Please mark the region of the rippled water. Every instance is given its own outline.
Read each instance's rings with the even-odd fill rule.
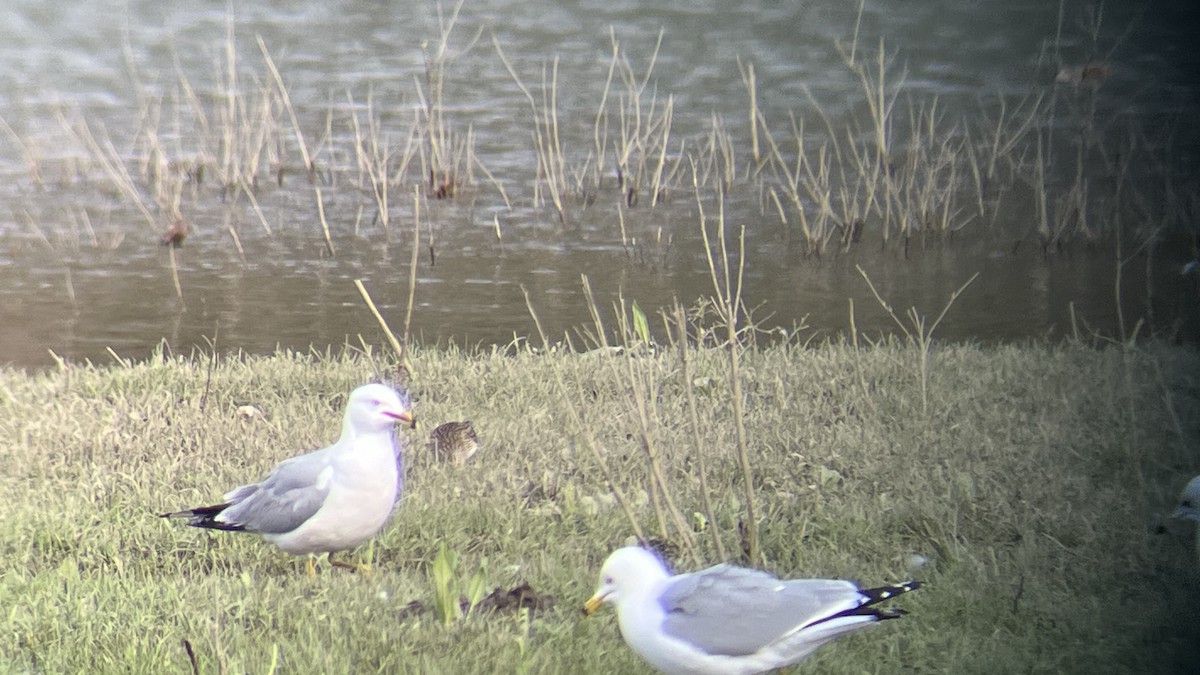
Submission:
[[[754,63],[762,115],[777,132],[787,136],[789,112],[805,123],[806,135],[828,139],[825,120],[841,134],[866,132],[862,86],[841,58],[855,31],[857,6],[839,2],[525,2],[466,0],[450,35],[445,87],[446,120],[460,136],[472,129],[475,154],[512,203],[477,168],[474,183],[446,201],[421,197],[422,233],[412,330],[424,342],[492,343],[536,334],[521,288],[527,289],[544,327],[555,336],[587,321],[580,275],[587,275],[602,306],[623,295],[649,309],[712,294],[694,196],[674,188],[663,205],[623,206],[610,170],[562,224],[551,207],[534,205],[535,161],[531,106],[504,67],[495,43],[533,91],[557,58],[560,131],[567,165],[585,166],[594,147],[593,127],[616,40],[636,73],[644,73],[663,34],[645,100],[660,108],[672,97],[671,147],[695,153],[717,116],[731,133],[740,175],[725,204],[728,224],[746,228],[746,299],[766,326],[806,323],[824,334],[848,329],[851,298],[860,331],[894,330],[858,271],[859,265],[898,311],[913,305],[934,316],[966,279],[981,274],[940,328],[945,338],[1010,339],[1069,331],[1071,314],[1106,334],[1117,331],[1116,259],[1129,256],[1121,277],[1126,327],[1147,315],[1166,331],[1195,321],[1195,280],[1179,275],[1195,213],[1196,147],[1185,120],[1194,119],[1200,56],[1188,45],[1197,10],[1188,2],[1105,6],[1097,28],[1091,4],[1064,4],[1039,2],[866,2],[856,48],[871,54],[884,39],[900,89],[897,130],[911,110],[937,106],[947,130],[996,119],[1000,106],[1053,98],[1066,128],[1074,111],[1089,110],[1106,135],[1156,149],[1182,189],[1165,198],[1178,212],[1147,204],[1142,217],[1110,227],[1130,233],[1118,252],[1111,235],[1043,251],[1033,237],[1035,191],[1016,184],[995,227],[964,222],[961,233],[899,244],[870,229],[849,253],[807,256],[793,226],[783,226],[749,159],[747,100],[738,65]],[[72,358],[143,357],[162,340],[183,351],[216,335],[220,348],[256,351],[379,340],[379,331],[351,282],[361,278],[393,327],[399,330],[408,293],[414,173],[391,193],[391,227],[381,227],[370,192],[357,181],[349,117],[371,105],[393,150],[401,149],[427,88],[426,63],[439,38],[437,5],[429,2],[271,2],[228,8],[226,3],[91,2],[74,5],[16,0],[0,8],[0,114],[13,132],[0,135],[0,192],[8,208],[0,211],[0,360],[28,367],[51,363],[49,351]],[[270,235],[243,197],[233,200],[210,182],[184,185],[181,207],[194,229],[176,256],[183,299],[176,298],[167,251],[157,240],[168,219],[141,185],[154,225],[120,192],[77,132],[83,122],[137,177],[148,128],[176,160],[195,156],[203,135],[180,82],[188,82],[216,126],[214,97],[227,83],[229,44],[245,101],[270,77],[257,41],[259,36],[282,74],[304,135],[317,154],[335,255],[327,253],[310,184],[293,172],[277,187],[265,155],[256,196]],[[1095,59],[1112,63],[1112,73],[1100,89],[1054,85],[1057,67]],[[1051,162],[1047,182],[1058,186],[1074,180],[1070,154]],[[278,142],[289,168],[301,163],[289,128]],[[1065,134],[1046,138],[1046,153],[1063,153]],[[1135,250],[1151,236],[1168,245]],[[1123,146],[1107,154],[1118,167]]]

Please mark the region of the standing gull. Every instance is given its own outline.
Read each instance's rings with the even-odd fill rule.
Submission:
[[[280,462],[261,482],[238,487],[225,494],[220,504],[161,514],[165,517],[187,517],[189,526],[222,530],[254,532],[287,553],[308,555],[306,570],[310,576],[315,574],[312,557],[315,553],[328,553],[331,565],[369,572],[369,567],[335,560],[332,553],[354,548],[376,534],[389,516],[403,481],[396,462],[399,453],[391,430],[398,420],[413,426],[408,397],[383,384],[367,384],[352,391],[348,399],[340,438],[333,445]]]
[[[904,610],[879,608],[874,605],[920,587],[918,581],[864,590],[849,581],[821,579],[780,580],[765,572],[723,564],[694,573],[671,576],[661,561],[649,550],[630,546],[613,551],[601,569],[599,587],[583,608],[588,615],[604,603],[615,604],[621,633],[628,645],[652,666],[667,674],[745,674],[760,673],[794,664],[832,638],[882,620],[900,617]]]

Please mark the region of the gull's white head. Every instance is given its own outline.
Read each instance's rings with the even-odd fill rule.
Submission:
[[[585,614],[592,614],[602,603],[617,604],[624,598],[638,596],[669,577],[669,572],[661,560],[651,551],[638,547],[626,547],[614,551],[607,559],[601,569],[599,585],[594,595],[585,603],[584,610]]]
[[[361,386],[352,391],[346,406],[345,417],[346,432],[352,429],[357,433],[365,433],[385,431],[400,421],[411,426],[415,425],[415,418],[409,410],[409,397],[383,384],[373,383]]]
[[[1184,519],[1191,519],[1200,522],[1200,474],[1189,481],[1185,487],[1180,498],[1179,504],[1172,517]]]

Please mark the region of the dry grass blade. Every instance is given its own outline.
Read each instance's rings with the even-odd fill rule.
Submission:
[[[412,246],[410,258],[409,280],[409,291],[406,305],[403,335],[404,345],[410,344],[412,319],[415,305],[415,295],[417,283],[417,273],[420,250],[421,194],[419,188],[414,186],[413,209],[414,218]]]
[[[725,349],[728,361],[730,400],[736,436],[737,455],[743,484],[746,513],[744,524],[743,550],[750,564],[758,564],[761,559],[757,501],[749,452],[743,405],[740,358],[739,322],[743,307],[741,298],[745,259],[745,227],[740,231],[736,280],[730,275],[729,256],[726,238],[723,198],[719,200],[716,222],[716,234],[719,248],[714,250],[702,201],[697,197],[699,223],[719,315],[725,332]],[[719,253],[721,271],[718,272],[716,260]]]
[[[261,35],[256,35],[256,39],[261,52],[276,84],[278,92],[288,113],[300,153],[310,182],[314,182],[316,177],[315,158],[310,156],[306,142],[287,89],[279,72],[269,52]]]
[[[753,62],[748,62],[744,66],[739,55],[737,62],[740,74],[747,93],[749,102],[748,111],[748,127],[750,135],[751,155],[756,167],[761,167],[763,162],[759,144],[758,129],[761,114],[758,107],[756,79]]]
[[[680,355],[682,387],[685,392],[687,407],[691,425],[693,444],[696,448],[702,447],[703,441],[700,436],[700,419],[697,409],[692,370],[692,363],[689,352],[686,317],[682,305],[676,302],[673,313],[673,322],[677,332],[676,342]],[[708,528],[713,540],[713,545],[718,559],[726,560],[727,556],[715,515],[708,479],[706,453],[698,452],[697,463],[701,502]]]
[[[547,352],[551,349],[551,345],[545,332],[542,327],[540,320],[533,305],[528,289],[522,283],[520,287],[523,294],[527,308],[534,323],[541,341],[543,351]]]
[[[659,520],[660,530],[665,540],[672,541],[671,530],[668,526],[668,518],[694,565],[702,564],[702,560],[693,533],[678,506],[672,484],[668,479],[663,466],[663,455],[653,441],[653,431],[659,417],[656,410],[651,409],[650,404],[661,399],[653,378],[652,370],[640,366],[638,358],[624,358],[625,381],[628,385],[626,400],[636,413],[639,444],[646,459],[651,479],[651,499]],[[618,321],[620,334],[628,352],[648,347],[640,338],[635,329],[629,325],[628,314],[622,297],[618,312]],[[661,497],[665,511],[661,507],[655,496]]]
[[[376,306],[361,279],[355,279],[354,284],[360,295],[381,328],[384,332],[398,360],[403,364],[407,364],[405,350],[402,342],[397,338]],[[411,367],[409,370],[411,374]]]
[[[866,282],[876,300],[906,337],[910,343],[918,349],[918,373],[923,413],[928,414],[928,400],[929,360],[933,343],[933,335],[955,302],[979,276],[978,271],[954,291],[932,324],[927,325],[926,318],[914,307],[910,307],[906,314],[910,325],[907,325],[896,315],[892,307],[882,297],[864,270],[856,264],[856,269]]]
[[[594,328],[594,332],[592,338],[598,348],[605,350],[610,349],[610,345],[607,332],[592,290],[589,278],[585,275],[581,275],[581,283],[583,290],[585,302],[588,307]]]
[[[554,59],[548,81],[544,64],[542,69],[541,106],[516,72],[497,39],[493,33],[492,43],[500,60],[529,104],[533,115],[535,153],[537,157],[537,176],[535,180],[534,204],[540,204],[540,190],[544,181],[561,223],[565,224],[567,220],[565,209],[566,193],[566,168],[558,133],[557,96],[558,58]]]

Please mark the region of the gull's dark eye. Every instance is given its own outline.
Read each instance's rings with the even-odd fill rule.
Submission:
[[[1191,500],[1189,498],[1188,500],[1184,500],[1181,502],[1181,506],[1187,508],[1192,508],[1193,505]]]
[[[610,576],[605,576],[603,582],[606,585],[612,585],[613,583],[613,578]]]

